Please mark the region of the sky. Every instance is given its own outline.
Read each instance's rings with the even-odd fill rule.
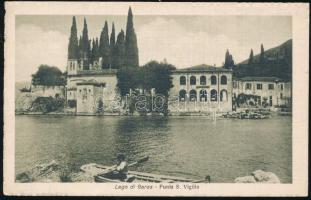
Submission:
[[[263,43],[265,50],[279,45],[292,38],[292,24],[290,16],[206,16],[188,16],[160,15],[150,16],[136,15],[134,10],[134,26],[137,37],[139,54],[139,61],[141,66],[151,60],[163,61],[164,59],[178,68],[184,68],[202,64],[221,66],[224,61],[226,51],[228,48],[236,64],[248,58],[252,48],[256,55],[260,52],[260,45]],[[16,17],[15,47],[16,53],[16,81],[31,81],[31,74],[35,73],[40,64],[45,64],[59,67],[62,71],[66,71],[67,57],[67,52],[72,16],[68,15],[21,15]],[[110,16],[112,15],[85,15],[87,16],[76,16],[78,33],[78,38],[81,33],[82,35],[83,19],[85,17],[87,21],[90,38],[99,37],[106,19],[108,21],[110,33],[112,24],[114,22],[117,34],[121,29],[126,30],[127,15]]]

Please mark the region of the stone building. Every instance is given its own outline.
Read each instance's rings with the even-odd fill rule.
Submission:
[[[242,77],[244,78],[234,79],[232,84],[233,88],[233,96],[235,99],[238,95],[243,94],[256,96],[259,98],[254,98],[251,103],[252,105],[265,106],[280,106],[284,105],[288,106],[291,102],[291,82],[287,82],[280,79],[276,77]]]
[[[117,79],[116,75],[117,71],[116,69],[107,69],[87,70],[75,70],[80,67],[77,62],[70,60],[67,67],[68,71],[67,80],[67,101],[74,100],[76,101],[76,113],[95,113],[107,111],[111,111],[110,105],[118,98],[117,85]],[[71,69],[71,63],[75,63]]]
[[[175,111],[204,112],[204,111],[208,112],[214,110],[226,112],[232,110],[232,70],[220,67],[216,67],[205,65],[198,65],[190,68],[173,70],[172,79],[174,87],[169,91],[171,105],[170,103],[169,109],[174,112]]]
[[[103,92],[105,87],[105,83],[104,82],[100,82],[93,80],[89,80],[91,81],[85,81],[79,82],[75,85],[77,85],[76,95],[77,103],[77,113],[101,113],[104,111]]]

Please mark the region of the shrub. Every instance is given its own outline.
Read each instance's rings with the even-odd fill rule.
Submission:
[[[61,109],[64,107],[64,99],[56,98],[58,99],[51,97],[37,97],[32,104],[31,108],[33,108],[30,110],[37,112],[41,112],[46,113],[60,110]]]

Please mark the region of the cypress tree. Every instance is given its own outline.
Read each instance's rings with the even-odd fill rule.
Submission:
[[[68,59],[78,59],[78,52],[79,54],[78,44],[77,29],[75,16],[73,16],[71,30],[70,39],[69,37],[68,52]]]
[[[100,56],[99,43],[97,36],[96,38],[95,44],[96,46],[96,52],[95,56],[96,60],[98,60]]]
[[[249,57],[248,64],[253,64],[254,60],[252,59],[254,59],[253,56],[254,58],[253,51],[251,48],[250,56]]]
[[[234,66],[234,62],[233,57],[230,53],[229,60],[229,68],[230,68]]]
[[[120,33],[118,34],[116,43],[115,48],[113,54],[115,57],[114,62],[114,67],[118,69],[123,67],[125,64],[125,40],[124,31],[121,29]]]
[[[81,41],[80,46],[80,50],[82,54],[83,62],[83,69],[85,70],[89,69],[89,65],[90,49],[90,42],[88,36],[88,30],[86,20],[84,17],[84,26],[83,28]]]
[[[92,46],[91,50],[92,48],[91,53],[91,62],[93,63],[96,59],[96,53],[97,49],[96,48],[96,43],[94,38],[92,41]]]
[[[264,63],[265,59],[264,52],[264,48],[262,43],[261,45],[261,49],[260,58],[260,62],[261,64]]]
[[[89,42],[88,34],[88,30],[86,20],[84,17],[84,25],[82,33],[81,49],[83,53],[83,56],[84,58],[88,58]]]
[[[228,68],[229,64],[230,55],[228,49],[227,50],[225,55],[225,59],[224,66],[226,68]]]
[[[82,48],[82,37],[81,34],[79,38],[78,49],[78,54],[79,58],[82,58],[83,57]]]
[[[225,55],[225,59],[224,68],[227,68],[228,69],[233,67],[234,65],[234,61],[232,55],[230,54],[228,48]]]
[[[106,69],[110,67],[110,53],[108,29],[108,25],[106,20],[105,23],[105,24],[103,29],[101,33],[100,40],[100,54],[102,57],[103,61],[102,65],[102,69]]]
[[[115,49],[114,51],[115,47],[115,30],[114,23],[112,23],[112,29],[110,37],[110,64],[113,69],[115,66],[115,60],[116,58],[114,54],[115,52],[114,53]]]
[[[126,57],[125,61],[125,65],[133,67],[137,67],[139,66],[139,62],[138,51],[136,34],[133,25],[133,16],[132,11],[130,6],[128,13],[126,30],[125,47]]]

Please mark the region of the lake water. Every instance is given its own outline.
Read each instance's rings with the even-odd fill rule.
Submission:
[[[193,178],[203,178],[207,175],[211,176],[213,182],[231,182],[239,176],[248,176],[253,170],[262,169],[275,173],[284,184],[292,181],[292,144],[291,117],[279,116],[274,116],[270,119],[256,120],[220,119],[215,122],[205,117],[125,117],[104,116],[100,117],[92,116],[42,116],[16,115],[16,156],[15,165],[17,174],[38,164],[45,163],[55,160],[69,167],[74,171],[78,171],[81,165],[89,163],[100,163],[106,165],[114,165],[116,153],[125,152],[127,157],[130,162],[148,155],[150,160],[141,165],[132,167],[129,169],[139,171]]]

